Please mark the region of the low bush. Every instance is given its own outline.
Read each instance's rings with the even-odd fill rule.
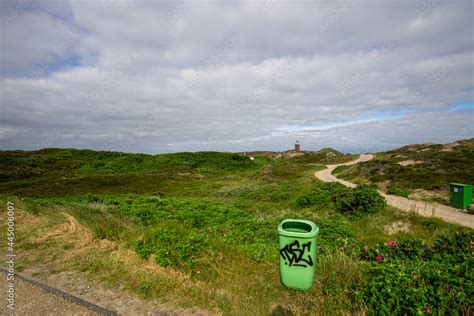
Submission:
[[[322,206],[326,207],[331,206],[335,195],[339,195],[343,193],[351,190],[340,183],[334,182],[329,183],[319,184],[311,189],[310,191],[304,194],[299,196],[292,202],[292,206],[297,208],[302,207],[318,206]]]
[[[373,214],[386,205],[385,199],[379,194],[375,185],[362,184],[353,189],[346,187],[338,182],[332,182],[318,185],[314,187],[308,192],[297,197],[291,204],[294,208],[299,208],[315,206],[326,207],[332,207],[334,204],[338,210],[342,213],[358,217],[362,216],[365,214]]]
[[[343,190],[337,192],[333,195],[333,199],[336,204],[339,211],[345,214],[358,217],[368,214],[373,214],[386,206],[386,200],[379,194],[375,185],[360,184],[355,189]]]
[[[411,192],[395,185],[392,186],[391,185],[387,191],[388,194],[393,195],[405,197],[408,197],[410,193]]]
[[[320,253],[329,253],[341,247],[343,247],[354,242],[355,235],[351,229],[349,220],[340,214],[335,213],[331,215],[324,218],[319,218],[313,220],[319,228],[319,235],[318,242],[320,249]]]
[[[347,165],[343,165],[335,168],[332,174],[338,176],[338,177],[346,180],[351,181],[356,179],[357,175],[354,170],[356,167],[352,165],[348,166]]]
[[[131,242],[131,246],[140,256],[147,258],[153,254],[160,265],[171,266],[188,271],[207,256],[206,245],[212,244],[214,249],[230,248],[234,251],[242,252],[257,261],[275,260],[278,253],[274,248],[277,243],[277,230],[278,220],[259,220],[234,207],[209,202],[201,200],[181,200],[148,196],[127,196],[117,197],[104,197],[105,202],[114,205],[134,222],[139,225],[139,229],[147,232]]]
[[[308,193],[297,197],[292,204],[293,207],[308,207],[317,205],[322,206],[326,206],[331,203],[332,199],[331,200],[331,195],[326,192],[322,189],[320,188],[316,188],[318,189],[314,189]]]
[[[460,231],[439,236],[433,245],[429,246],[420,240],[413,239],[397,243],[395,241],[377,245],[373,247],[365,247],[356,249],[356,256],[366,263],[371,276],[369,280],[357,293],[357,297],[373,310],[383,314],[420,314],[431,313],[439,315],[471,315],[474,310],[474,275],[472,271],[474,260],[472,253],[472,244],[474,240],[474,232],[470,230],[460,230]]]
[[[198,253],[204,249],[205,239],[203,235],[192,232],[187,233],[176,229],[172,227],[158,227],[152,230],[144,238],[132,242],[133,247],[141,257],[148,258],[153,252],[155,255],[155,261],[162,266],[166,267],[171,266],[186,270],[192,269],[196,264],[199,258]]]

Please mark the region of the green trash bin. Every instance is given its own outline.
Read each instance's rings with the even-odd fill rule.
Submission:
[[[320,229],[312,222],[307,220],[291,219],[287,219],[282,221],[278,227],[279,235],[280,259],[280,275],[282,283],[289,288],[297,290],[308,290],[312,287],[315,271],[317,248],[317,236]]]

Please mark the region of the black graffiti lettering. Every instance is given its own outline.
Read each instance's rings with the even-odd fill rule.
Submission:
[[[313,266],[313,261],[309,253],[305,260],[303,257],[306,251],[310,251],[311,246],[311,242],[303,243],[300,249],[300,243],[296,240],[290,244],[285,245],[280,251],[281,256],[285,259],[285,264],[289,264],[289,266],[300,266],[302,267]]]

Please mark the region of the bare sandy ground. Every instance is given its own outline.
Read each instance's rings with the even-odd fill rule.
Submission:
[[[418,215],[428,217],[437,217],[449,222],[469,227],[474,229],[474,215],[471,215],[466,212],[444,205],[436,203],[422,201],[418,201],[394,195],[388,195],[380,191],[379,192],[386,200],[389,205],[405,212],[416,212]],[[319,179],[325,182],[338,182],[350,187],[355,187],[355,184],[335,177],[332,173],[336,167],[343,165],[351,165],[371,160],[374,156],[370,154],[359,155],[358,159],[345,163],[339,164],[327,165],[327,169],[322,170],[315,173],[315,176]]]
[[[50,292],[36,285],[26,281],[21,278],[17,277],[15,279],[15,302],[14,309],[8,308],[5,300],[0,309],[1,315],[85,315],[102,315],[102,313],[98,312],[77,304],[58,295]],[[7,284],[5,271],[1,270],[0,273],[0,287],[2,290],[2,294],[6,292]]]
[[[69,294],[115,312],[119,315],[126,315],[181,316],[202,316],[211,314],[195,308],[170,308],[154,301],[150,301],[140,298],[136,295],[120,288],[105,288],[100,283],[86,278],[78,272],[74,271],[65,271],[53,274],[45,273],[51,268],[47,266],[36,266],[36,267],[25,269],[22,274],[31,278],[33,274],[40,274],[36,277],[42,282]],[[24,307],[21,301],[18,305],[22,308],[33,308],[36,303],[40,304],[39,307],[43,308],[44,313],[30,314],[33,315],[83,315],[80,311],[76,313],[74,304],[65,305],[63,302],[55,302],[48,305],[42,306],[40,301],[36,299],[35,304],[30,304]],[[56,306],[64,311],[64,313],[50,313],[48,309],[52,306]],[[87,315],[99,315],[96,313],[84,314]],[[28,314],[17,314],[20,315],[30,315]]]

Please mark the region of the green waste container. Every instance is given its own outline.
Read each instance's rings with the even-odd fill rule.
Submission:
[[[467,209],[472,203],[472,185],[456,183],[450,183],[450,205],[456,208],[463,209]]]
[[[289,288],[297,290],[308,290],[312,287],[315,271],[317,248],[317,236],[320,229],[312,222],[307,220],[291,219],[287,219],[282,221],[278,227],[279,235],[280,259],[280,275],[282,283]]]

